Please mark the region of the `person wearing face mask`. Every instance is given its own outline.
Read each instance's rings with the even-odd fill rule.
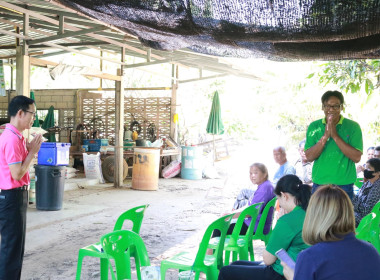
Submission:
[[[354,207],[355,221],[357,227],[363,217],[370,213],[374,206],[380,199],[380,158],[373,158],[368,160],[366,164],[366,168],[363,172],[364,176],[367,180],[363,185],[359,191],[357,195],[355,195],[352,201]]]

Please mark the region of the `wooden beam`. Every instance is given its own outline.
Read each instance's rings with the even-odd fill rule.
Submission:
[[[63,47],[77,47],[81,46],[86,47],[86,49],[90,48],[90,46],[106,45],[110,45],[109,43],[101,41],[81,41],[83,42],[69,43],[60,43],[59,45]],[[29,46],[29,48],[51,48],[53,47],[44,44],[34,45]]]
[[[44,31],[42,31],[36,28],[32,28],[32,26],[29,30],[36,33],[48,36],[51,36],[55,34],[56,33],[51,33]],[[20,24],[1,18],[0,17],[0,22],[12,25],[19,28],[21,27],[22,29],[22,24]],[[65,38],[62,40],[69,42],[78,43],[82,42],[78,39],[74,39],[76,38],[71,39]],[[60,31],[56,28],[48,27],[49,26],[44,26],[40,28],[43,28],[49,30],[56,31],[54,32],[58,32]],[[102,50],[102,49],[97,47],[91,46],[89,46],[87,47],[93,49],[98,50]],[[16,20],[21,20],[21,17],[10,17],[8,14],[7,17],[12,18],[18,19]],[[113,52],[104,50],[108,53],[114,54]],[[33,18],[32,20],[31,18],[30,22],[34,22]],[[32,23],[31,25],[36,26],[34,25],[37,25]],[[38,24],[37,24],[38,26],[40,25]],[[105,43],[107,42],[102,42]]]
[[[63,35],[64,33],[64,27],[65,17],[63,15],[59,15],[59,28],[58,35]]]
[[[122,80],[122,77],[117,75],[107,74],[108,73],[104,73],[100,74],[85,74],[85,76],[94,77],[102,79],[105,79],[114,81],[118,81],[118,82]]]
[[[43,67],[47,68],[45,67],[52,66],[57,66],[58,64],[58,63],[50,61],[37,58],[33,57],[30,57],[30,61],[31,65],[36,66]]]
[[[3,34],[16,37],[16,38],[25,39],[30,39],[30,37],[26,36],[16,33],[2,29],[0,29],[0,34]]]
[[[87,56],[93,57],[98,59],[102,59],[110,62],[122,65],[126,63],[121,62],[111,59],[104,57],[100,57],[100,56],[88,53],[71,48],[62,46],[58,44],[56,44],[49,42],[45,42],[46,45],[56,48],[65,50],[71,52],[81,54]]]
[[[23,17],[23,33],[25,37],[28,37],[29,33],[29,16],[28,14],[24,14]],[[28,46],[25,42],[25,39],[24,42],[22,46],[23,50],[23,55],[28,55],[29,49],[28,51]]]
[[[223,77],[228,75],[230,74],[218,74],[220,75],[216,75],[205,77],[192,79],[184,80],[178,80],[178,83],[184,83],[197,81],[211,79]]]
[[[33,40],[28,40],[28,44],[31,45],[39,44],[40,43],[52,41],[65,38],[71,37],[71,38],[76,36],[83,35],[94,32],[100,31],[108,28],[104,26],[99,26],[101,27],[97,27],[85,30],[75,31],[71,32],[67,32],[63,34],[54,35],[49,37],[42,38]]]
[[[148,48],[147,53],[147,62],[151,62],[151,48]]]
[[[42,67],[54,66],[52,67],[54,67],[58,65],[58,63],[50,61],[32,57],[30,57],[30,61],[31,65]],[[122,77],[120,76],[110,74],[106,73],[103,73],[99,74],[82,74],[83,76],[92,77],[103,79],[111,80],[116,81],[121,81]]]
[[[4,56],[0,56],[0,59],[7,59],[16,58],[17,55],[15,53],[14,55]],[[29,56],[36,55],[43,55],[43,52],[32,52],[34,53],[29,53]],[[18,47],[14,47],[15,49]]]
[[[55,20],[51,18],[21,7],[9,3],[4,1],[0,1],[0,5],[1,5],[9,9],[12,9],[19,12],[24,13],[28,13],[29,15],[45,21],[53,24],[59,26],[59,21]],[[90,33],[86,35],[109,43],[129,50],[143,55],[147,55],[147,51],[142,50],[119,41],[114,40],[104,37],[100,35]],[[116,27],[112,25],[106,24],[95,19],[91,18],[92,21],[99,22],[99,24],[116,30],[117,31],[125,34],[125,32],[120,30]],[[74,31],[82,30],[80,28],[64,23],[64,28]],[[158,55],[152,54],[151,57],[157,59],[163,59],[165,58]],[[61,5],[54,2],[52,3],[56,5],[61,6]],[[84,18],[89,18],[87,15],[83,15]],[[65,21],[69,23],[69,19],[66,18]],[[84,26],[88,22],[83,22]],[[63,8],[68,9],[67,6]]]
[[[164,59],[162,60],[148,61],[148,62],[132,64],[126,65],[125,68],[134,68],[148,66],[160,64],[167,63],[171,63],[172,61],[172,59]]]
[[[39,12],[52,15],[62,16],[74,18],[79,18],[77,19],[84,18],[75,13],[71,13],[69,12],[51,9],[38,7],[36,6],[28,5],[28,10]],[[29,0],[19,0],[17,1],[22,2],[25,4],[31,4]],[[18,6],[20,5],[15,5]],[[49,2],[51,2],[50,0]],[[21,8],[21,5],[20,6]]]

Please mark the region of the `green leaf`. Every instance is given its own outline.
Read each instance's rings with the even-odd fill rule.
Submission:
[[[367,104],[371,103],[374,95],[375,94],[371,93],[369,94],[368,95],[366,101]]]

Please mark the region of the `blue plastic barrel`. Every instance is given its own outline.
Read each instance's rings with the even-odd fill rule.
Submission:
[[[203,149],[202,147],[192,146],[182,146],[181,169],[181,178],[193,180],[202,179],[203,159]]]

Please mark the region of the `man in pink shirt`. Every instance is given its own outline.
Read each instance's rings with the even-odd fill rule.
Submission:
[[[26,222],[26,211],[28,203],[28,186],[30,182],[28,171],[33,158],[40,148],[42,141],[42,135],[37,135],[30,143],[23,137],[22,132],[26,129],[30,129],[33,124],[36,112],[36,108],[33,100],[24,96],[16,96],[10,101],[8,109],[8,114],[10,118],[10,122],[0,137],[0,232],[1,236],[0,259],[0,280],[12,280],[21,278],[21,272],[24,253]]]

